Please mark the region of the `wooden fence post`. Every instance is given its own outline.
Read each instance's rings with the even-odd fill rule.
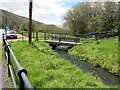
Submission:
[[[53,31],[52,33],[51,40],[53,40]]]
[[[36,32],[36,41],[38,41],[38,32]]]
[[[22,33],[22,41],[23,39],[23,31]]]
[[[61,34],[60,32],[59,43],[61,42]]]
[[[46,41],[46,31],[44,34],[44,41]]]
[[[77,45],[77,40],[78,38],[76,34],[76,36],[76,43]]]

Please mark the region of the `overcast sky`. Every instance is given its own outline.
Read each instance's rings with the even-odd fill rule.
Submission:
[[[81,3],[79,2],[88,1],[97,1],[95,0],[33,0],[33,19],[41,22],[47,24],[54,24],[58,26],[60,26],[64,21],[64,19],[63,18],[68,9],[69,9],[75,5],[77,5]],[[29,4],[29,0],[0,0],[0,9],[3,9],[9,11],[18,15],[24,16],[27,17],[29,16],[29,12],[28,10]],[[103,1],[105,0],[96,0],[99,1]],[[111,0],[107,0],[105,1],[110,1]]]

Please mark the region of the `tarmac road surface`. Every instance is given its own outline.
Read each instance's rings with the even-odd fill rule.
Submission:
[[[17,34],[17,39],[7,39],[8,43],[9,41],[13,41],[24,40],[28,40],[28,37],[23,36],[23,39],[22,36],[23,35]]]

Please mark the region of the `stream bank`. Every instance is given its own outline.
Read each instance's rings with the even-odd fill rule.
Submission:
[[[82,61],[76,57],[71,55],[67,52],[70,47],[68,46],[58,46],[53,50],[56,52],[60,55],[60,58],[64,58],[62,59],[69,61],[76,66],[83,70],[83,72],[89,72],[94,76],[102,81],[104,84],[109,85],[119,85],[120,83],[120,77],[115,76],[112,74],[98,67],[95,67],[91,64],[87,62],[83,61]]]

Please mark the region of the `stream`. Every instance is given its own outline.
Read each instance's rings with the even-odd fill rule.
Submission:
[[[70,47],[68,46],[58,46],[53,50],[56,52],[60,55],[60,58],[64,58],[62,59],[69,61],[73,64],[78,67],[85,72],[89,72],[94,76],[99,78],[104,84],[109,85],[116,85],[120,84],[120,77],[118,77],[106,71],[105,70],[98,67],[95,67],[91,64],[87,62],[83,61],[78,58],[74,56],[73,56],[67,52]]]

